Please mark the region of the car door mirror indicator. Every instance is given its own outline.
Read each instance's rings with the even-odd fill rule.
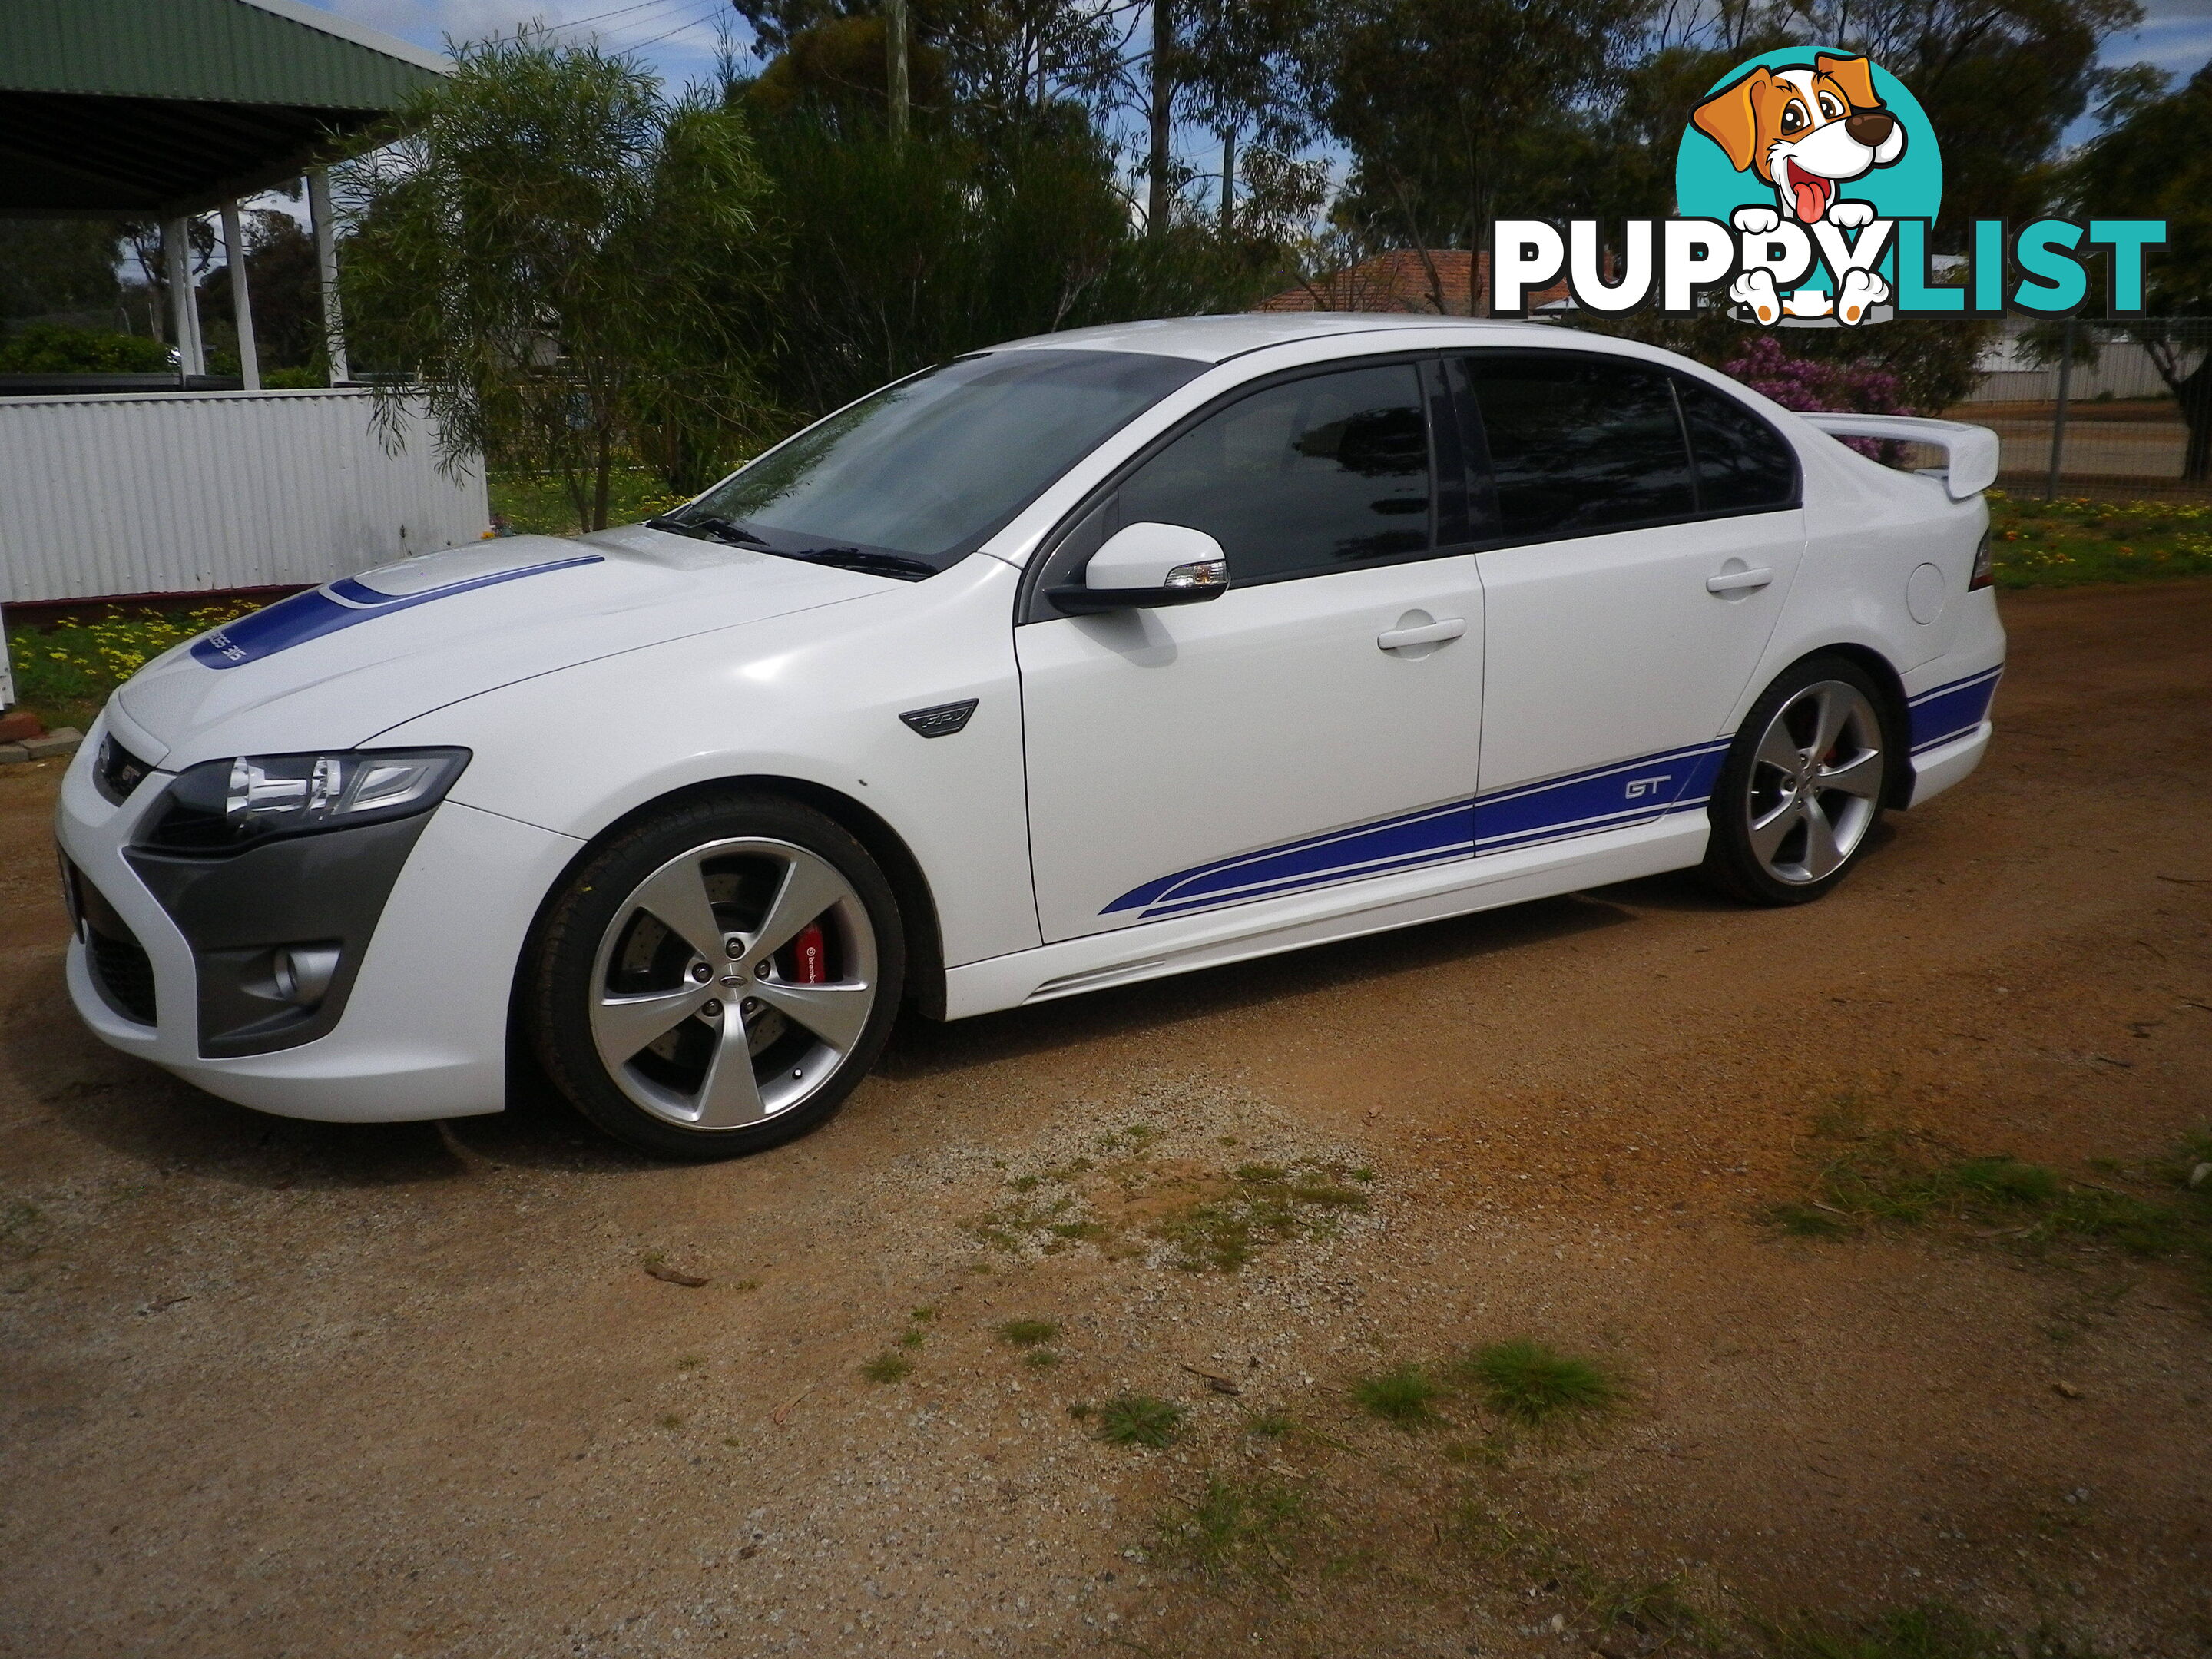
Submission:
[[[1052,605],[1065,614],[1094,614],[1121,610],[1186,605],[1215,599],[1230,587],[1226,554],[1214,537],[1187,526],[1141,521],[1124,527],[1107,540],[1086,562],[1083,583],[1057,586],[1047,592]]]

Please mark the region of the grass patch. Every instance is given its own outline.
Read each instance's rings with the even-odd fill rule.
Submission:
[[[1410,1432],[1426,1428],[1441,1420],[1434,1405],[1446,1392],[1445,1387],[1417,1364],[1405,1363],[1377,1374],[1355,1380],[1346,1393],[1358,1407],[1402,1431]]]
[[[860,1376],[872,1383],[888,1384],[901,1382],[911,1374],[914,1368],[912,1360],[905,1355],[896,1352],[886,1352],[864,1363],[859,1369]]]
[[[1828,1135],[1846,1134],[1853,1143],[1818,1166],[1808,1200],[1773,1206],[1766,1219],[1786,1232],[1805,1237],[1842,1237],[1881,1224],[1910,1226],[1942,1223],[1980,1238],[2030,1250],[2062,1243],[2106,1245],[2145,1259],[2182,1257],[2195,1261],[2205,1287],[2212,1290],[2212,1177],[2190,1184],[2197,1165],[2212,1159],[2212,1128],[2186,1136],[2169,1157],[2136,1172],[2118,1171],[2151,1194],[2068,1177],[2057,1170],[2007,1155],[1937,1155],[1905,1132],[1891,1130],[1852,1133],[1831,1123]]]
[[[1267,1580],[1278,1580],[1290,1570],[1296,1532],[1310,1514],[1304,1496],[1288,1486],[1269,1481],[1236,1482],[1209,1474],[1204,1492],[1194,1502],[1176,1506],[1156,1522],[1152,1559],[1164,1564],[1184,1567],[1214,1580],[1237,1571]]]
[[[2095,583],[2140,581],[2212,574],[2212,504],[2172,501],[2112,502],[2075,497],[2045,501],[1991,490],[1989,496],[1996,586],[2010,589],[2062,587]]]
[[[1182,1407],[1150,1395],[1123,1395],[1094,1407],[1071,1407],[1071,1413],[1092,1423],[1092,1437],[1106,1443],[1164,1449],[1180,1436],[1186,1414]]]
[[[1048,1369],[1060,1364],[1060,1357],[1057,1352],[1048,1348],[1035,1348],[1024,1352],[1022,1358],[1023,1364],[1033,1369]]]
[[[264,599],[240,599],[199,605],[138,608],[107,615],[63,616],[43,624],[12,620],[8,629],[8,652],[17,699],[23,707],[39,715],[50,728],[88,726],[111,691],[155,657],[222,623],[263,607]]]
[[[1018,1348],[1035,1348],[1053,1340],[1060,1334],[1060,1327],[1055,1322],[1043,1319],[1014,1319],[1000,1323],[996,1333],[1002,1340]]]
[[[1370,1209],[1368,1195],[1346,1182],[1350,1172],[1340,1165],[1310,1160],[1290,1166],[1254,1163],[1238,1166],[1221,1194],[1200,1200],[1161,1218],[1147,1231],[1170,1249],[1170,1265],[1183,1271],[1233,1273],[1248,1264],[1261,1249],[1291,1238],[1322,1237],[1336,1231],[1341,1216]]]
[[[959,1224],[978,1242],[1006,1255],[1049,1255],[1088,1243],[1110,1259],[1139,1258],[1192,1273],[1236,1273],[1267,1248],[1291,1240],[1330,1236],[1340,1231],[1344,1216],[1368,1212],[1373,1171],[1316,1159],[1245,1163],[1227,1174],[1190,1160],[1160,1157],[1156,1131],[1138,1123],[1095,1138],[1092,1146],[1105,1161],[1082,1157],[1050,1167],[1008,1174],[1001,1202]]]
[[[1620,1402],[1624,1390],[1611,1371],[1598,1361],[1562,1353],[1541,1343],[1524,1339],[1492,1344],[1462,1358],[1454,1368],[1492,1411],[1513,1421],[1534,1425],[1577,1415],[1587,1416],[1609,1410]]]
[[[1762,1624],[1758,1627],[1765,1659],[2098,1659],[2094,1647],[2078,1644],[2047,1623],[2021,1642],[1983,1624],[1950,1603],[1933,1601],[1867,1620],[1850,1623],[1804,1620],[1786,1624]]]
[[[517,532],[563,536],[575,533],[580,528],[566,488],[556,477],[495,471],[486,480],[491,512],[505,519]],[[689,497],[669,491],[659,475],[643,467],[617,467],[610,476],[610,525],[634,523],[674,509]]]

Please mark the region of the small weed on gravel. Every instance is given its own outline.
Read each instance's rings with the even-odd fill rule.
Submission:
[[[1357,1379],[1346,1392],[1353,1403],[1363,1410],[1402,1431],[1410,1432],[1426,1428],[1441,1420],[1434,1405],[1447,1389],[1417,1364],[1405,1363],[1377,1374]]]
[[[1181,1434],[1185,1414],[1182,1407],[1150,1395],[1122,1395],[1097,1406],[1079,1404],[1070,1407],[1071,1415],[1092,1423],[1092,1437],[1106,1443],[1164,1449]]]
[[[1204,1492],[1194,1502],[1176,1505],[1157,1522],[1151,1558],[1164,1565],[1183,1566],[1212,1580],[1236,1571],[1273,1582],[1288,1571],[1295,1533],[1310,1516],[1304,1495],[1285,1485],[1270,1481],[1236,1482],[1209,1474]]]
[[[1462,1358],[1454,1369],[1493,1412],[1513,1421],[1534,1425],[1575,1415],[1591,1415],[1617,1405],[1623,1393],[1618,1381],[1601,1362],[1561,1353],[1541,1343],[1524,1339],[1489,1345]]]
[[[863,1379],[874,1383],[885,1384],[901,1382],[913,1371],[913,1361],[904,1355],[895,1352],[887,1352],[866,1361],[859,1369]]]
[[[997,1327],[997,1334],[1003,1341],[1019,1348],[1035,1348],[1052,1341],[1059,1334],[1060,1328],[1056,1322],[1048,1319],[1011,1319]]]

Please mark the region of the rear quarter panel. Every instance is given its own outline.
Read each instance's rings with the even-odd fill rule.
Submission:
[[[1742,693],[1729,728],[1734,730],[1771,680],[1790,664],[1826,647],[1861,646],[1879,652],[1910,687],[1920,669],[1950,652],[1964,623],[1986,607],[1987,594],[1967,592],[1976,548],[1988,525],[1988,507],[1980,496],[1954,502],[1940,481],[1884,468],[1792,416],[1778,415],[1798,448],[1804,473],[1806,549],[1803,562],[1760,665]],[[1915,621],[1906,595],[1916,569],[1932,565],[1942,579],[1942,603],[1926,622]]]

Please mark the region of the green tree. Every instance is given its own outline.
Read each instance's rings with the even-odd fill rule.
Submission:
[[[2108,109],[2106,131],[2083,148],[2069,169],[2069,187],[2080,210],[2105,217],[2136,216],[2166,220],[2168,240],[2147,260],[2145,318],[2120,325],[2145,349],[2176,401],[2188,428],[2182,476],[2193,483],[2212,477],[2212,66],[2207,66],[2175,93],[2138,88]]]
[[[1346,0],[1325,12],[1304,55],[1310,95],[1321,122],[1352,153],[1352,173],[1338,212],[1390,245],[1474,248],[1489,221],[1503,212],[1559,212],[1562,204],[1544,186],[1556,180],[1557,136],[1595,96],[1618,89],[1629,45],[1640,34],[1650,9],[1645,0]]]
[[[666,100],[656,79],[632,61],[532,33],[462,47],[452,76],[410,100],[380,137],[389,145],[349,166],[341,182],[349,234],[340,265],[356,359],[407,379],[385,392],[385,417],[398,432],[410,406],[427,405],[448,464],[480,452],[489,462],[557,476],[585,528],[605,526],[611,469],[628,455],[655,460],[678,488],[704,482],[738,448],[757,413],[740,320],[758,309],[768,269],[755,211],[764,186],[739,112],[700,96]]]
[[[259,360],[264,370],[307,368],[324,362],[323,322],[318,266],[313,239],[293,216],[274,210],[254,210],[245,215],[246,270]],[[199,283],[204,316],[210,330],[233,315],[230,269],[227,262],[213,267]]]
[[[119,228],[112,222],[57,220],[0,220],[0,317],[12,318],[115,309],[119,296],[115,266]]]

